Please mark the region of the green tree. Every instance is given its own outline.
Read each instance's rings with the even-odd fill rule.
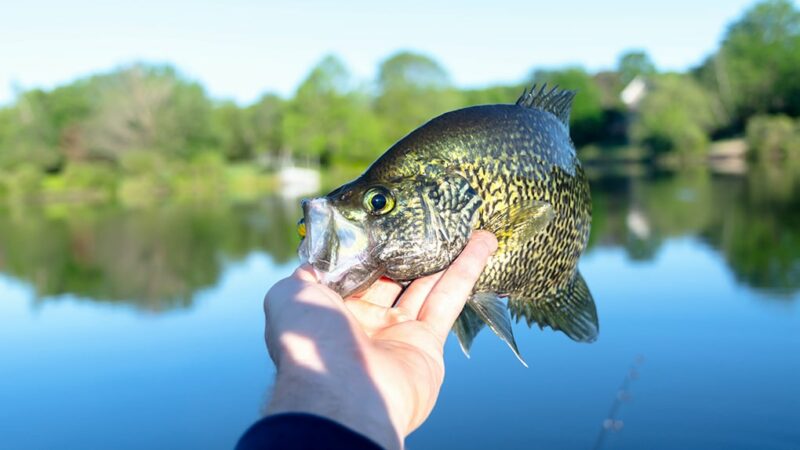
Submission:
[[[391,143],[436,116],[460,106],[462,102],[460,93],[452,87],[448,74],[436,61],[425,55],[404,51],[391,56],[380,64],[377,81],[378,93],[376,101],[376,110],[383,123],[387,143]]]
[[[282,125],[285,146],[297,157],[303,158],[308,157],[320,160],[325,165],[334,160],[345,161],[375,154],[379,137],[377,124],[370,114],[368,98],[351,88],[352,83],[349,73],[343,63],[334,56],[327,56],[313,69],[297,90],[295,97],[288,103]]]
[[[625,85],[638,76],[648,77],[654,75],[657,71],[655,65],[645,51],[641,50],[633,50],[627,52],[620,56],[617,66],[617,72],[619,73],[621,84]]]
[[[674,152],[682,157],[687,157],[698,154],[707,148],[709,131],[715,127],[717,122],[711,98],[703,88],[690,77],[676,74],[667,74],[654,78],[650,90],[642,101],[631,128],[631,135],[634,142],[648,146],[658,152]]]
[[[247,116],[251,127],[253,131],[254,147],[255,154],[260,155],[268,155],[273,156],[278,155],[284,147],[283,122],[285,107],[285,103],[279,96],[272,94],[266,94],[260,98],[257,102],[247,108]]]
[[[746,139],[751,150],[750,155],[752,159],[769,160],[779,160],[787,158],[800,158],[800,123],[785,115],[764,116],[760,115],[749,118],[746,128]]]
[[[214,127],[214,135],[216,136],[217,144],[222,150],[227,159],[231,161],[236,161],[250,159],[254,154],[255,141],[254,130],[251,123],[247,117],[247,111],[240,108],[233,102],[225,102],[214,107],[212,120]]]
[[[486,87],[484,88],[462,90],[463,105],[498,104],[503,104],[514,103],[519,97],[527,86],[521,84],[516,85],[503,85]]]
[[[126,152],[141,150],[155,150],[172,157],[186,158],[209,147],[213,142],[211,122],[212,107],[201,85],[184,80],[173,68],[166,66],[151,66],[138,64],[108,74],[95,77],[89,80],[94,102],[91,116],[85,124],[86,146],[91,157],[116,161]]]
[[[741,129],[749,115],[768,113],[785,113],[795,116],[800,115],[800,13],[790,0],[768,0],[756,4],[745,12],[741,18],[729,26],[718,52],[707,60],[696,72],[702,81],[715,92],[731,115],[734,127]]]
[[[52,118],[50,101],[47,93],[39,89],[35,89],[22,94],[14,107],[4,114],[4,141],[0,150],[0,165],[11,169],[24,165],[48,171],[56,170],[63,165],[63,155],[59,153],[57,146],[59,139],[59,131]]]

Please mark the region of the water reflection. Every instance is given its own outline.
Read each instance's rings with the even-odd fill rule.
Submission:
[[[139,211],[107,210],[27,210],[10,212],[0,217],[0,271],[27,282],[33,286],[37,301],[53,299],[62,294],[72,294],[94,301],[130,303],[140,308],[155,311],[188,306],[197,290],[216,284],[226,262],[240,260],[253,251],[267,252],[278,264],[294,258],[297,239],[292,228],[295,203],[276,196],[253,205],[175,205],[157,209]]]
[[[0,211],[0,271],[32,285],[38,301],[50,301],[62,294],[72,294],[93,301],[127,303],[146,310],[156,311],[189,306],[197,290],[216,284],[227,262],[241,260],[252,252],[266,252],[278,263],[293,261],[297,242],[294,225],[300,211],[296,200],[276,196],[248,205],[207,204],[201,205],[172,205],[150,210],[84,209],[73,207],[57,209],[28,208]],[[787,299],[800,290],[800,171],[795,168],[758,166],[741,176],[717,175],[703,169],[673,173],[652,173],[647,176],[597,176],[593,181],[593,227],[588,253],[598,247],[622,247],[630,259],[641,261],[653,260],[667,238],[692,235],[719,252],[739,282],[770,294],[771,298]]]
[[[800,291],[800,170],[789,167],[754,166],[745,176],[717,175],[705,170],[674,173],[656,173],[649,177],[623,178],[600,178],[593,183],[594,221],[590,249],[595,246],[616,246],[624,248],[631,260],[652,260],[666,239],[683,236],[696,237],[709,245],[721,254],[738,281],[769,294],[774,298],[790,299],[792,294]]]

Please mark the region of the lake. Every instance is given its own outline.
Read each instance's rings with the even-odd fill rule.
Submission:
[[[501,341],[485,330],[474,342],[471,359],[464,358],[452,336],[446,346],[447,376],[438,405],[428,422],[407,439],[408,448],[642,449],[800,449],[800,173],[784,168],[754,167],[745,174],[715,174],[703,169],[675,174],[641,170],[593,174],[594,221],[590,246],[579,265],[596,301],[600,323],[600,337],[594,344],[577,344],[560,333],[516,324],[514,335],[531,368],[524,368]],[[262,297],[268,288],[295,268],[297,200],[275,195],[251,204],[178,204],[138,210],[58,205],[43,207],[10,206],[0,210],[0,449],[122,449],[231,448],[244,430],[257,419],[269,395],[274,372],[263,342]]]

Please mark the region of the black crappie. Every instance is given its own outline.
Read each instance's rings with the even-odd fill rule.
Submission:
[[[485,323],[519,355],[512,332],[509,314],[558,330],[579,341],[593,341],[599,331],[596,310],[590,293],[577,268],[578,259],[587,244],[591,220],[591,203],[588,183],[569,135],[569,113],[575,92],[543,88],[524,92],[515,104],[481,105],[453,111],[434,118],[393,145],[357,179],[320,198],[303,201],[303,228],[308,232],[298,251],[316,270],[322,281],[343,296],[358,292],[382,276],[406,282],[446,268],[462,250],[474,229],[494,232],[500,242],[497,253],[490,259],[454,329],[464,352],[468,353],[472,341]]]

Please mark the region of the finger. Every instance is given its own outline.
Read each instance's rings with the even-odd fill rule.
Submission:
[[[284,291],[289,291],[293,292],[300,289],[300,284],[305,283],[317,283],[316,275],[310,265],[306,264],[300,266],[289,276],[279,281],[269,289],[265,296],[263,304],[264,312],[267,314],[272,303],[277,302],[284,302],[293,300],[293,295]]]
[[[300,266],[293,272],[292,276],[303,281],[319,283],[319,281],[315,272],[311,265],[306,263]]]
[[[434,274],[423,277],[416,280],[409,285],[398,300],[395,306],[406,314],[412,317],[417,317],[423,304],[433,288],[443,275],[445,271],[441,271]]]
[[[434,287],[422,307],[419,314],[418,319],[428,324],[444,343],[449,331],[455,322],[488,260],[497,248],[497,240],[491,233],[483,232],[475,232],[467,245],[459,256],[448,268],[442,277]]]
[[[397,283],[387,278],[381,278],[377,281],[365,291],[350,297],[348,299],[355,299],[367,302],[387,308],[392,306],[403,288]]]

